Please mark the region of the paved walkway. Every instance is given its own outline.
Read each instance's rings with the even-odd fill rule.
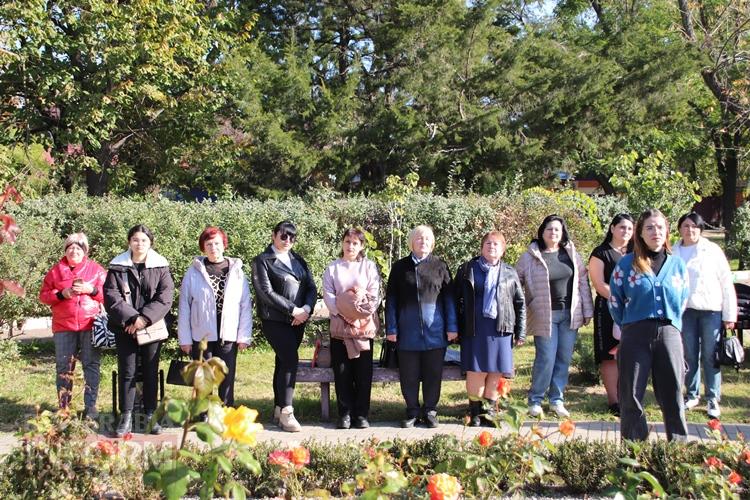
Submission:
[[[406,440],[428,439],[439,434],[453,435],[466,440],[474,439],[481,431],[488,430],[497,436],[510,432],[506,429],[478,428],[465,427],[457,423],[445,423],[434,429],[419,427],[408,429],[402,429],[397,422],[377,422],[368,429],[360,430],[341,430],[330,424],[303,425],[301,433],[285,433],[274,425],[270,425],[256,435],[259,442],[275,442],[285,445],[296,444],[309,440],[331,443],[359,443],[374,438],[381,441],[398,438]],[[573,436],[567,438],[558,432],[559,421],[545,421],[541,422],[525,422],[521,433],[530,433],[532,425],[537,424],[552,442],[558,443],[567,439],[577,438],[601,441],[605,440],[614,442],[620,439],[619,424],[615,422],[590,421],[576,422],[576,428]],[[141,433],[133,433],[129,443],[136,446],[163,444],[178,445],[181,438],[181,429],[172,426],[158,436],[145,435]],[[739,435],[750,436],[750,424],[734,424],[724,423],[724,429],[730,439],[736,439]],[[18,439],[12,433],[0,433],[0,455],[6,454],[18,443]],[[688,427],[690,441],[706,441],[706,425],[690,423]],[[651,439],[666,439],[663,424],[653,424],[651,428]],[[88,440],[92,442],[102,439],[112,439],[106,434],[92,434]],[[195,434],[190,432],[188,440],[195,443],[200,443]]]

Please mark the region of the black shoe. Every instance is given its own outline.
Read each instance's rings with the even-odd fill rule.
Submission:
[[[340,416],[338,419],[337,424],[337,428],[340,429],[350,429],[351,425],[351,420],[350,415],[346,414],[347,415]]]
[[[429,411],[426,415],[423,420],[427,428],[435,428],[439,426],[438,418],[437,417],[437,413],[434,411]]]
[[[127,434],[131,433],[132,429],[132,412],[124,412],[121,416],[117,427],[115,431],[115,437],[120,438],[124,437]]]
[[[618,403],[614,403],[608,406],[608,412],[616,417],[620,417],[620,408]]]
[[[473,427],[478,427],[482,424],[479,416],[481,412],[482,408],[482,403],[479,401],[469,401],[469,417],[468,426]]]
[[[355,420],[353,426],[358,429],[365,429],[370,427],[370,425],[368,421],[365,417],[359,416],[355,418]]]
[[[411,417],[401,421],[401,427],[404,428],[413,428],[417,422],[417,418],[415,417]]]
[[[150,433],[154,435],[158,435],[162,433],[162,428],[158,420],[154,420],[153,424],[151,428]],[[146,427],[152,419],[154,414],[153,411],[145,414]]]

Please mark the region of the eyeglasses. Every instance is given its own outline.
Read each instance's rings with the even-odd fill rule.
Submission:
[[[294,243],[296,236],[291,234],[285,233],[284,233],[279,236],[279,238],[283,241],[287,241],[287,239],[290,243]]]

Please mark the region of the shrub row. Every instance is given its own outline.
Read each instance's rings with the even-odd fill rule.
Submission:
[[[38,303],[37,296],[44,273],[63,255],[62,242],[67,234],[83,230],[92,244],[91,256],[104,265],[126,248],[126,233],[135,223],[143,223],[154,229],[155,248],[169,260],[177,283],[192,259],[199,252],[196,239],[206,225],[219,225],[227,231],[229,239],[228,255],[241,257],[246,264],[269,244],[271,229],[279,221],[287,219],[297,223],[300,235],[296,248],[307,260],[319,282],[326,265],[338,255],[340,233],[348,226],[359,225],[371,233],[386,257],[382,265],[405,254],[407,229],[419,224],[429,224],[436,230],[436,253],[446,260],[452,269],[477,252],[482,234],[493,228],[502,229],[508,240],[507,260],[513,263],[524,250],[544,216],[556,212],[567,219],[572,237],[585,257],[600,237],[602,224],[597,206],[591,198],[573,191],[554,192],[535,188],[512,195],[482,196],[474,195],[445,197],[421,193],[412,194],[400,201],[339,195],[327,190],[317,191],[306,197],[277,201],[238,200],[197,203],[174,202],[160,197],[123,198],[110,197],[92,198],[79,193],[46,197],[9,207],[23,231],[16,244],[0,246],[0,267],[3,279],[15,279],[25,286],[28,295],[22,299],[6,295],[0,298],[0,323],[48,314],[46,307]]]
[[[522,477],[512,478],[521,484],[520,495],[599,495],[623,488],[616,478],[637,463],[637,470],[649,473],[656,479],[670,498],[698,498],[703,496],[701,470],[708,474],[722,474],[706,466],[708,457],[718,458],[725,465],[739,472],[742,479],[740,487],[746,487],[750,467],[743,458],[745,452],[738,457],[736,447],[726,442],[688,443],[646,442],[628,447],[618,443],[575,439],[540,448],[540,458],[550,464],[538,482]],[[148,448],[144,457],[126,446],[119,448],[113,441],[105,440],[85,446],[83,430],[72,431],[67,423],[64,440],[49,433],[26,440],[3,459],[0,471],[0,487],[10,498],[45,498],[53,496],[102,497],[119,494],[127,498],[157,498],[159,493],[143,486],[142,475],[155,450]],[[507,434],[495,440],[490,449],[482,448],[476,441],[462,443],[454,436],[438,435],[428,440],[406,441],[397,439],[390,443],[346,443],[330,444],[308,441],[301,443],[310,451],[310,462],[298,475],[305,492],[325,491],[334,496],[347,496],[342,488],[345,483],[353,481],[368,465],[368,453],[372,453],[373,447],[388,444],[387,459],[408,478],[412,488],[422,485],[423,478],[438,471],[457,452],[479,456],[499,448],[514,446],[520,436]],[[278,468],[268,463],[268,454],[278,448],[278,443],[264,442],[252,447],[252,453],[261,465],[261,473],[256,475],[244,469],[232,471],[232,479],[242,484],[253,497],[284,497],[286,484]],[[497,471],[506,470],[508,475],[519,474],[519,457],[509,452],[494,455],[492,480],[502,482],[508,479]],[[466,497],[481,498],[481,492],[469,479],[471,466],[467,463],[463,470],[447,470],[460,479]],[[188,453],[196,463],[203,459],[200,448],[191,446]],[[52,416],[48,425],[59,425],[58,417]],[[645,482],[637,488],[642,493],[648,490]],[[225,472],[220,472],[220,482],[227,480]],[[198,495],[197,487],[187,495]],[[408,491],[401,491],[402,497],[408,497]]]

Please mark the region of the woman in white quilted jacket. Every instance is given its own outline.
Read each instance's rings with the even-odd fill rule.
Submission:
[[[703,371],[708,416],[712,418],[720,417],[721,375],[720,368],[714,365],[714,355],[719,339],[722,325],[729,329],[733,328],[737,318],[737,301],[730,268],[726,258],[720,247],[702,236],[706,224],[699,214],[692,212],[681,217],[678,222],[678,229],[682,239],[673,246],[673,254],[685,261],[688,271],[690,293],[686,310],[683,316],[682,336],[687,368],[685,379],[686,395],[685,407],[690,410],[699,404],[700,366]]]
[[[529,415],[535,418],[542,415],[542,403],[547,393],[550,403],[550,409],[560,417],[566,418],[570,415],[564,404],[564,390],[568,381],[569,367],[579,328],[589,323],[593,316],[593,301],[585,265],[570,239],[564,219],[554,214],[546,217],[538,229],[537,238],[532,241],[527,250],[520,258],[516,266],[517,273],[524,288],[527,308],[527,335],[534,336],[535,358],[533,366],[531,387],[528,394]]]

